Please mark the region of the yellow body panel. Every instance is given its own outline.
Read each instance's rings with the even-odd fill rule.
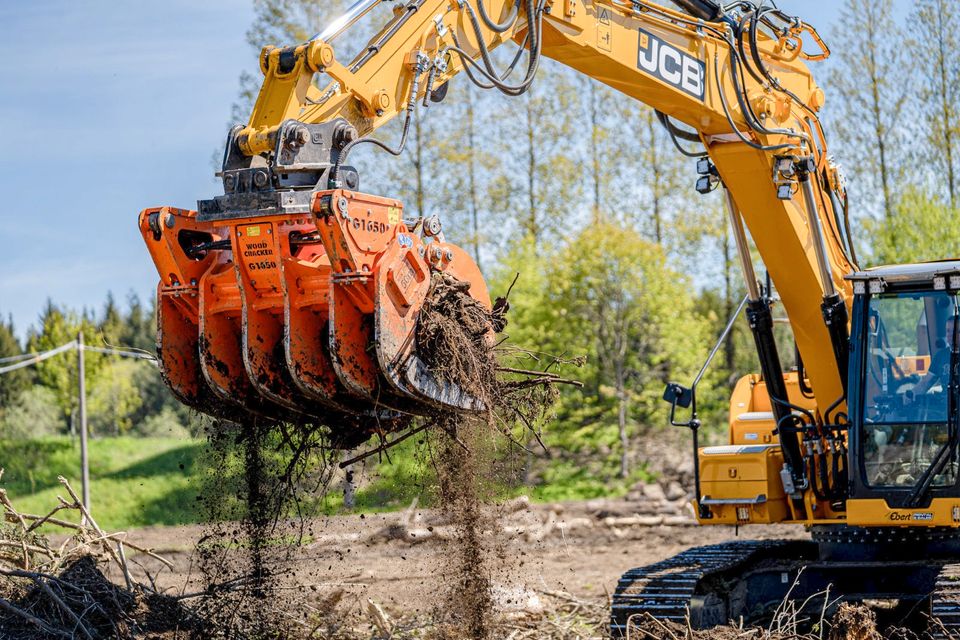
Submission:
[[[766,385],[757,374],[750,374],[739,379],[731,395],[729,414],[729,428],[730,444],[765,444],[776,443],[778,439],[774,432],[776,426],[771,407]],[[791,371],[784,374],[789,402],[812,411],[816,409],[816,402],[811,398],[805,397],[801,391],[797,372]]]
[[[890,508],[884,499],[851,499],[847,501],[847,524],[855,526],[903,526],[956,527],[960,526],[960,498],[934,498],[928,508],[910,509]]]
[[[700,450],[700,464],[702,503],[710,506],[713,518],[701,519],[702,524],[738,524],[779,522],[788,519],[789,513],[779,474],[783,464],[783,455],[778,445],[755,445],[743,446],[706,447]]]

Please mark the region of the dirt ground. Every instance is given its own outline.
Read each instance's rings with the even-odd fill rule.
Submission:
[[[672,524],[656,524],[658,517],[643,516],[636,502],[603,500],[530,505],[521,499],[507,506],[506,513],[499,520],[505,553],[491,568],[496,607],[502,611],[540,611],[549,606],[546,595],[561,593],[601,605],[614,589],[620,574],[633,567],[655,562],[689,547],[740,538],[794,538],[806,535],[801,527],[781,525],[757,527],[697,526],[684,514],[665,519]],[[294,546],[282,568],[290,572],[282,578],[280,588],[306,593],[318,605],[337,592],[341,592],[339,604],[362,614],[372,599],[393,617],[427,614],[438,605],[439,595],[452,578],[449,568],[450,540],[446,539],[444,523],[431,511],[414,509],[399,513],[335,516],[309,522],[304,545]],[[172,571],[143,556],[135,558],[156,575],[158,587],[177,592],[202,589],[194,548],[204,531],[200,526],[143,529],[129,532],[128,539],[150,547],[173,562]]]

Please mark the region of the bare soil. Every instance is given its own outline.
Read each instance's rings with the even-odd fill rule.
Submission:
[[[692,546],[716,543],[736,538],[796,538],[806,535],[801,527],[781,525],[739,528],[720,526],[630,524],[638,505],[627,501],[596,500],[584,502],[527,505],[521,501],[501,507],[510,512],[500,518],[500,562],[489,563],[494,615],[507,617],[542,616],[566,599],[594,605],[588,627],[593,632],[569,637],[605,637],[605,604],[621,573],[633,567],[658,561]],[[450,585],[461,579],[460,559],[450,543],[457,538],[443,513],[416,509],[403,513],[335,516],[309,521],[307,542],[282,555],[284,566],[274,567],[276,593],[297,594],[298,612],[279,606],[269,612],[271,616],[286,616],[304,631],[304,636],[327,618],[336,619],[341,628],[355,629],[367,623],[376,631],[370,600],[392,621],[430,617],[452,605],[444,601]],[[158,571],[157,586],[175,592],[188,592],[205,588],[194,547],[205,530],[198,526],[143,529],[130,533],[130,539],[152,548],[174,562],[172,572],[147,557],[136,557],[151,572]],[[326,636],[314,629],[315,637],[351,637]]]

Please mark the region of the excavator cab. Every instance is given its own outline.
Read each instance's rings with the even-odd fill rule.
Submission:
[[[878,268],[853,274],[854,300],[852,316],[849,414],[851,465],[848,519],[853,523],[875,526],[899,522],[954,526],[960,525],[960,486],[958,482],[958,374],[957,341],[960,280],[960,263],[944,262]]]

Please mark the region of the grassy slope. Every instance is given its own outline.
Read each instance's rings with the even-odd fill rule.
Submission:
[[[114,529],[155,524],[182,524],[197,521],[194,509],[196,490],[191,480],[204,445],[196,441],[167,438],[137,438],[121,437],[91,440],[89,450],[90,457],[92,514],[102,526]],[[67,495],[56,479],[59,474],[65,476],[79,494],[81,486],[80,477],[79,444],[64,436],[20,442],[0,442],[0,466],[6,469],[2,483],[19,510],[32,513],[45,512],[57,504],[57,495]]]
[[[115,530],[138,526],[187,524],[201,521],[202,515],[195,506],[205,468],[205,445],[204,441],[169,438],[145,438],[119,437],[90,440],[91,498],[93,515],[103,527]],[[59,474],[65,476],[78,493],[80,489],[79,443],[66,437],[51,437],[27,441],[0,441],[0,466],[6,469],[1,483],[20,510],[29,513],[45,513],[57,504],[57,495],[67,495],[56,479]],[[390,452],[390,458],[357,476],[362,488],[356,495],[357,511],[380,511],[404,507],[419,495],[422,504],[429,504],[432,493],[432,466],[422,449],[410,440]],[[589,466],[555,459],[540,470],[538,486],[503,486],[497,491],[502,497],[527,493],[535,500],[551,501],[622,495],[634,481],[648,477],[642,469],[627,481],[603,481]],[[339,512],[342,507],[342,495],[335,486],[318,507],[329,514]]]

